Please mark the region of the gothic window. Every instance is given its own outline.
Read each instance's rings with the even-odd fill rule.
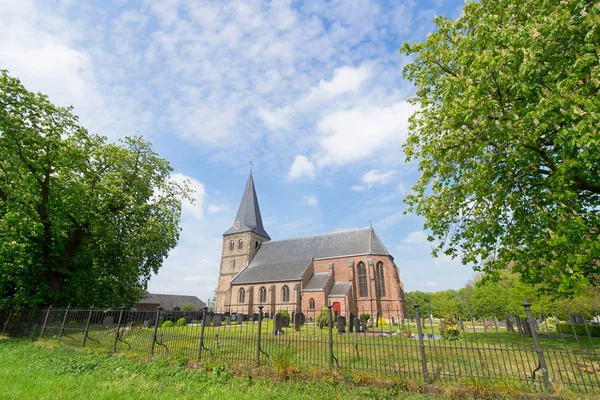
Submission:
[[[259,246],[259,242],[257,240],[255,243],[255,248],[256,250]]]
[[[259,289],[259,304],[266,303],[267,293],[266,289],[264,286]]]
[[[229,250],[234,250],[234,245],[235,247],[234,241],[230,241],[229,246]]]
[[[289,302],[290,297],[290,293],[289,288],[286,284],[282,289],[282,301],[285,302]]]
[[[379,298],[386,297],[385,280],[383,264],[382,262],[378,262],[376,266],[376,276],[377,290],[377,294]]]
[[[238,299],[238,303],[244,303],[245,301],[245,292],[244,288],[240,288],[239,290]]]
[[[236,262],[235,258],[232,263],[232,269],[235,270]]]
[[[238,242],[238,249],[242,249],[243,247],[243,243],[242,239],[239,239]]]
[[[364,263],[360,262],[357,267],[358,271],[358,279],[359,293],[359,297],[368,297],[368,289],[367,276],[366,267]]]
[[[315,308],[315,303],[314,299],[310,298],[312,299],[309,299],[309,308],[310,310],[314,310]]]

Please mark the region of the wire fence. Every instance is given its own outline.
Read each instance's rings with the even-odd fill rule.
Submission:
[[[378,317],[364,311],[341,313],[330,306],[321,310],[301,310],[290,304],[272,304],[264,306],[232,308],[231,313],[222,315],[205,310],[192,312],[156,310],[152,312],[123,309],[109,310],[64,308],[59,309],[27,310],[0,313],[3,334],[9,336],[54,339],[68,346],[101,348],[112,352],[130,352],[148,356],[172,355],[199,362],[215,362],[257,366],[267,364],[294,366],[299,369],[321,367],[422,380],[426,383],[455,382],[464,379],[506,380],[521,383],[535,390],[549,390],[555,385],[569,386],[580,391],[600,391],[600,320],[594,310],[545,309],[524,303],[523,307],[475,313],[471,310],[451,309],[445,310],[416,305],[408,307],[407,314],[389,309]]]

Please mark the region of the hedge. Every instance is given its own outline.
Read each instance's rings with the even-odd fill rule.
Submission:
[[[573,324],[561,323],[560,326],[560,331],[565,334],[575,334],[583,337],[588,335],[588,331],[591,337],[600,337],[600,325],[594,325],[588,324],[590,325],[580,324]]]

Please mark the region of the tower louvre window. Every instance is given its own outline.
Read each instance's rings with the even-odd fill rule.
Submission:
[[[243,241],[244,240],[240,239],[238,241],[238,249],[242,249],[243,247]]]
[[[376,273],[377,293],[378,297],[386,297],[385,280],[383,264],[381,261],[377,263],[376,268]]]
[[[230,251],[234,250],[235,246],[233,239],[232,241],[230,241],[229,245],[229,249]]]
[[[364,263],[360,262],[357,267],[358,271],[358,279],[359,293],[359,297],[368,297],[368,291],[367,276],[366,267]]]

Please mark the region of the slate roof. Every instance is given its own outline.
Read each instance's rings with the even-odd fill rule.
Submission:
[[[148,293],[146,297],[138,302],[144,304],[157,304],[165,310],[170,311],[174,310],[175,307],[179,307],[181,311],[184,304],[191,304],[195,307],[193,311],[199,311],[207,305],[201,300],[195,296],[182,295],[164,294],[156,294]]]
[[[222,235],[244,232],[254,232],[270,240],[270,237],[265,230],[263,224],[258,201],[254,184],[252,173],[250,172],[235,220],[233,226]],[[240,226],[236,230],[236,223],[240,222]]]
[[[307,285],[301,290],[306,291],[322,291],[327,284],[330,278],[331,278],[331,274],[326,272],[327,273],[314,273]]]
[[[344,282],[335,282],[329,294],[327,295],[330,297],[344,297],[350,291],[351,287],[350,283]]]
[[[250,264],[233,279],[232,284],[244,284],[295,280],[299,280],[310,264],[313,259],[335,258],[349,256],[369,254],[378,255],[390,255],[372,227],[358,229],[312,236],[262,243]]]

